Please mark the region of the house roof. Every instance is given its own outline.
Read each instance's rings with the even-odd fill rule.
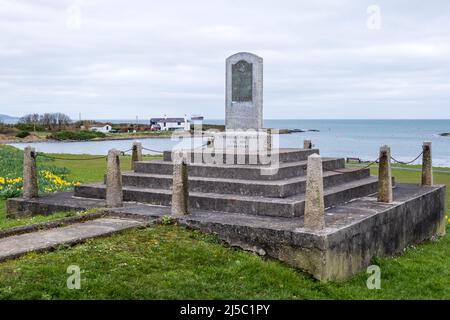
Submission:
[[[111,125],[107,124],[109,125],[99,126],[92,126],[91,129],[94,128],[100,128],[111,127]]]
[[[186,120],[183,118],[153,118],[149,121],[154,122],[183,122]]]

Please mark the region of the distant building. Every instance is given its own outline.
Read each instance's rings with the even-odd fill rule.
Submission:
[[[204,117],[200,115],[192,115],[191,117],[191,121],[203,121],[204,119]]]
[[[159,126],[160,130],[163,131],[171,131],[180,130],[189,131],[190,129],[190,123],[188,119],[186,117],[182,118],[170,118],[164,117],[166,118],[152,118],[150,121],[152,128],[156,128]]]
[[[90,130],[91,131],[105,133],[110,133],[112,130],[112,126],[110,125],[104,125],[106,126],[101,126],[91,127]]]

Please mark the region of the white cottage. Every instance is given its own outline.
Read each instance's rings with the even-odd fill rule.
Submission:
[[[91,127],[90,130],[91,131],[104,133],[108,133],[111,132],[112,128],[111,125],[104,125],[106,126],[101,126]]]
[[[171,131],[180,130],[189,131],[190,129],[190,123],[188,119],[186,117],[182,118],[170,118],[164,117],[166,118],[151,118],[150,122],[152,126],[159,126],[161,131]]]

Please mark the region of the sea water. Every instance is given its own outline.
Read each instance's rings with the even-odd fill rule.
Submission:
[[[304,139],[311,139],[323,156],[350,157],[360,158],[369,161],[377,158],[380,145],[386,144],[391,147],[392,156],[398,160],[406,162],[415,158],[422,150],[422,142],[427,141],[433,141],[433,161],[435,166],[450,167],[450,137],[442,137],[439,133],[450,132],[450,120],[290,120],[265,120],[265,128],[292,129],[309,129],[320,130],[316,132],[305,132],[280,135],[280,147],[302,148]],[[106,154],[109,149],[114,148],[121,150],[128,150],[132,143],[128,140],[116,140],[114,141],[63,142],[51,142],[29,143],[39,151],[53,153],[94,154]],[[139,139],[146,148],[157,150],[169,150],[180,141],[164,138]],[[223,124],[224,120],[205,120],[205,123],[216,124]],[[11,144],[22,149],[26,144]],[[125,120],[116,120],[115,122],[134,122]],[[201,145],[201,141],[196,141],[196,145]],[[418,165],[421,159],[415,161]]]

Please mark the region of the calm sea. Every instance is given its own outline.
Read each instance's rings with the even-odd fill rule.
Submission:
[[[316,147],[320,148],[321,154],[325,156],[356,157],[366,160],[373,160],[377,158],[379,148],[383,143],[391,146],[393,157],[401,161],[409,161],[416,157],[421,151],[422,141],[433,141],[433,155],[434,165],[450,167],[450,137],[443,137],[438,134],[445,132],[450,132],[450,120],[265,120],[265,127],[269,128],[290,129],[316,129],[320,132],[310,132],[281,135],[280,140],[280,147],[302,147],[304,138],[312,139]],[[131,141],[104,141],[100,142],[35,143],[37,151],[59,153],[96,154],[106,154],[108,149],[113,148],[124,150],[130,147]],[[145,147],[158,150],[169,149],[178,142],[167,139],[156,139],[140,139]],[[205,123],[218,124],[223,124],[224,120],[205,120]],[[24,144],[13,144],[23,149]],[[113,122],[135,122],[123,120]]]

